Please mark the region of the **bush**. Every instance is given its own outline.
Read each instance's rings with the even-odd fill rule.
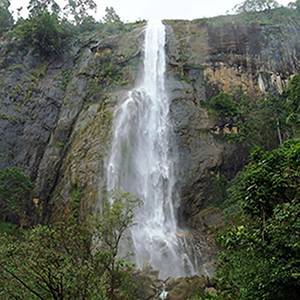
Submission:
[[[35,49],[44,57],[52,56],[58,52],[62,44],[63,33],[56,14],[52,13],[52,14],[46,11],[41,15],[37,15],[33,16],[28,19],[24,20],[20,25],[15,28],[14,33],[16,36],[20,38],[22,44],[28,47],[31,47]]]
[[[220,114],[225,114],[226,116],[230,115],[234,115],[238,113],[239,111],[238,106],[239,106],[237,102],[233,101],[231,96],[225,92],[221,92],[216,96],[211,99],[209,106],[213,113]]]
[[[13,18],[11,14],[8,9],[9,5],[9,2],[5,0],[1,0],[3,1],[0,1],[0,36],[6,31],[10,29],[13,24]]]

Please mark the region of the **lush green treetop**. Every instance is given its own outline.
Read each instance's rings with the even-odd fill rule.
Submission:
[[[218,236],[218,241],[227,249],[220,254],[220,264],[217,271],[218,282],[225,291],[220,299],[283,299],[298,299],[300,287],[300,163],[300,139],[286,141],[280,148],[266,153],[257,148],[252,154],[252,162],[238,175],[239,180],[234,181],[234,191],[231,195],[239,205],[243,216],[237,224]]]
[[[294,134],[298,138],[300,134],[300,77],[297,73],[292,79],[289,86],[285,92],[285,93],[287,100],[287,109],[289,113],[288,117],[287,118],[287,123],[291,124],[293,128]]]
[[[245,0],[245,1],[241,3],[236,5],[234,8],[235,9],[237,13],[250,12],[268,10],[280,7],[279,6],[279,4],[277,1],[273,0]]]
[[[0,0],[0,36],[6,31],[10,29],[12,27],[13,23],[13,19],[12,15],[9,10],[10,2],[7,0]]]

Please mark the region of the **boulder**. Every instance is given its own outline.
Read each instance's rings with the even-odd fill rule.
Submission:
[[[196,275],[191,276],[182,278],[179,284],[175,286],[173,290],[168,293],[167,298],[169,300],[185,300],[190,298],[191,299],[195,296],[200,295],[198,296],[203,295],[204,291],[204,289],[208,286],[209,282],[207,278],[201,275],[200,276]]]
[[[200,232],[206,232],[210,229],[212,229],[222,224],[223,220],[222,219],[223,214],[222,210],[217,208],[212,207],[202,211],[189,219],[188,223],[195,229]]]

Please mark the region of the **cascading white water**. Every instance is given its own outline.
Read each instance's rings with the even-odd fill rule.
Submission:
[[[115,109],[114,116],[114,129],[111,154],[109,159],[107,185],[108,189],[119,188],[125,191],[129,191],[143,200],[144,204],[142,208],[135,216],[136,226],[132,227],[131,231],[137,266],[141,267],[144,261],[148,261],[156,269],[160,270],[160,277],[164,278],[170,275],[177,277],[184,275],[184,268],[178,248],[178,243],[176,235],[176,223],[174,209],[172,201],[172,192],[174,183],[173,162],[169,155],[169,130],[170,126],[169,115],[169,105],[165,87],[164,75],[165,71],[165,54],[164,50],[165,40],[165,27],[160,21],[149,21],[146,28],[144,55],[144,72],[141,84],[129,92],[124,102]]]

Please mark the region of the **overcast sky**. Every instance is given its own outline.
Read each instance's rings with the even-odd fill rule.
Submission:
[[[237,4],[243,2],[243,0],[93,0],[97,3],[98,9],[97,15],[95,16],[97,21],[101,19],[105,13],[105,7],[113,7],[118,15],[119,15],[122,21],[127,22],[133,22],[140,19],[186,19],[190,20],[205,17],[209,17],[226,14],[226,12],[233,13],[232,8]],[[25,15],[28,0],[20,2],[19,0],[11,0],[11,9],[16,10],[17,7],[23,6],[23,17]],[[295,2],[295,0],[276,0],[282,5],[286,6],[290,2]],[[65,4],[63,0],[57,0],[61,7]]]
[[[243,2],[243,0],[105,0],[101,1],[98,1],[98,14],[100,17],[106,7],[114,7],[114,8],[123,21],[135,21],[139,19],[186,19],[190,20],[205,17],[209,17],[226,14],[227,11],[232,14],[232,8],[237,4]],[[278,2],[282,5],[286,6],[290,2],[295,2],[291,0],[279,0]]]

